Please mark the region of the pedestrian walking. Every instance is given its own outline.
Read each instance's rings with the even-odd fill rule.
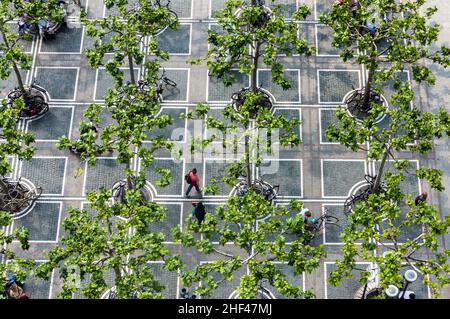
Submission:
[[[205,208],[202,202],[196,202],[192,203],[193,207],[192,212],[192,216],[196,218],[198,222],[198,223],[200,226],[204,219],[205,218],[206,212]]]
[[[415,205],[417,206],[421,203],[426,201],[428,195],[427,192],[424,192],[422,193],[418,196],[415,198]]]
[[[192,170],[188,172],[185,176],[185,180],[188,185],[189,185],[186,192],[185,196],[189,198],[189,194],[193,187],[194,188],[195,188],[198,193],[201,193],[201,190],[199,186],[199,177],[198,177],[196,168],[193,168]]]

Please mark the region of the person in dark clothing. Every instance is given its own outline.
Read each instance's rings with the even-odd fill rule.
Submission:
[[[206,213],[206,212],[205,208],[202,202],[198,202],[196,203],[192,203],[193,207],[192,214],[197,219],[199,226],[203,221],[205,217]]]
[[[417,206],[421,203],[426,201],[427,197],[427,192],[423,192],[423,193],[416,197],[415,200],[415,205]]]

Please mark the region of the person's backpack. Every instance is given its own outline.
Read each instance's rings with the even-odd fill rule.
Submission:
[[[189,171],[185,176],[185,180],[187,184],[191,184],[191,180],[190,173]]]

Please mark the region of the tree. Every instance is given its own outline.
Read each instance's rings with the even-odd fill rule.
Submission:
[[[225,281],[230,281],[236,278],[238,270],[248,267],[248,274],[242,276],[236,290],[239,298],[256,298],[260,292],[264,292],[270,287],[276,288],[279,293],[287,297],[313,297],[312,291],[303,292],[301,287],[290,282],[283,270],[278,268],[274,262],[280,262],[291,266],[294,275],[300,275],[304,272],[311,272],[319,267],[321,258],[325,256],[322,246],[316,247],[308,245],[312,237],[311,231],[307,230],[299,212],[303,205],[301,202],[292,200],[288,205],[273,206],[262,196],[250,189],[245,195],[229,197],[225,206],[219,206],[214,214],[207,214],[202,224],[190,218],[186,231],[182,232],[177,228],[173,229],[173,236],[186,247],[196,247],[199,252],[206,254],[215,254],[221,259],[198,265],[194,269],[183,271],[181,275],[184,285],[189,286],[196,282],[202,281],[202,285],[196,290],[199,295],[209,295]],[[232,252],[227,252],[226,243],[232,243],[235,248]],[[195,233],[202,234],[202,240],[196,239]],[[264,222],[256,222],[269,216]]]
[[[410,81],[402,81],[396,74],[411,67],[414,82],[434,84],[435,78],[432,72],[420,63],[427,58],[445,67],[449,65],[449,49],[443,46],[438,52],[427,48],[436,41],[439,31],[439,26],[428,27],[427,22],[436,9],[421,10],[426,1],[394,1],[382,0],[373,2],[360,1],[361,7],[353,15],[346,6],[346,1],[343,6],[335,5],[330,15],[323,15],[321,19],[335,30],[334,45],[343,48],[341,55],[344,61],[353,60],[367,66],[369,73],[364,92],[358,99],[358,108],[365,109],[364,116],[358,116],[346,106],[351,114],[342,106],[336,113],[338,123],[330,125],[326,131],[328,139],[339,142],[353,151],[365,151],[369,160],[375,162],[375,174],[367,179],[368,184],[346,200],[345,208],[348,213],[349,226],[343,232],[344,256],[337,264],[339,269],[330,277],[335,285],[355,267],[355,257],[359,256],[366,260],[375,262],[382,268],[381,283],[385,288],[388,284],[399,285],[401,262],[411,265],[417,261],[418,268],[425,276],[425,281],[435,292],[436,284],[431,281],[434,275],[442,285],[448,283],[447,251],[440,252],[437,245],[440,236],[448,232],[448,221],[440,219],[435,208],[424,204],[418,208],[411,206],[411,196],[398,186],[409,174],[427,182],[432,190],[442,191],[441,171],[431,167],[411,168],[404,154],[424,156],[432,151],[434,140],[450,133],[450,114],[442,107],[437,113],[425,112],[416,107],[413,85]],[[377,103],[363,104],[371,90],[380,95],[389,83],[393,82],[394,91],[389,101],[390,107]],[[401,228],[414,224],[423,227],[423,231],[416,237],[401,244],[398,239]],[[393,241],[393,252],[385,257],[372,255],[371,250],[378,245],[384,246],[383,240]],[[412,256],[419,253],[423,248],[430,252],[428,259],[416,259]],[[375,25],[376,31],[361,32],[367,28],[366,20]],[[389,161],[393,163],[397,173],[387,172]],[[387,41],[386,47],[380,51],[378,45],[383,39]],[[372,22],[375,13],[387,18]],[[355,243],[358,239],[363,242],[360,251]],[[364,272],[362,278],[363,283],[367,278],[368,273]],[[384,120],[380,123],[380,115],[384,113]]]
[[[2,100],[0,106],[0,139],[6,140],[0,144],[0,210],[13,214],[18,213],[30,207],[40,194],[37,193],[38,189],[30,189],[19,180],[15,180],[7,176],[12,170],[10,158],[15,156],[20,160],[30,160],[34,153],[35,148],[31,145],[35,139],[33,134],[23,132],[17,128],[17,118],[24,106],[23,99],[15,100],[12,106],[7,104],[7,100]]]
[[[82,14],[82,22],[87,28],[87,35],[96,39],[94,45],[85,52],[89,65],[96,69],[104,65],[108,73],[112,75],[117,86],[122,86],[124,77],[123,72],[120,68],[127,63],[131,84],[137,84],[134,72],[135,66],[142,65],[145,55],[153,55],[164,60],[169,58],[168,53],[160,49],[156,35],[166,28],[176,29],[178,25],[178,19],[167,7],[155,5],[153,1],[143,0],[136,1],[110,0],[105,0],[106,9],[116,9],[117,13],[101,19],[87,19],[86,13]],[[159,67],[159,60],[146,61],[144,66],[147,70],[146,79],[149,83],[154,83],[157,79],[157,71]],[[113,57],[104,62],[106,53],[113,53]]]
[[[161,129],[171,123],[172,119],[167,115],[159,115],[161,107],[158,97],[158,71],[160,64],[159,59],[168,59],[168,53],[160,49],[156,37],[157,33],[167,27],[176,28],[179,22],[167,7],[157,6],[146,0],[140,0],[137,6],[130,9],[132,2],[128,1],[109,0],[104,2],[108,9],[116,8],[118,15],[110,15],[102,19],[88,19],[84,13],[81,20],[87,27],[87,35],[96,38],[94,45],[86,51],[86,56],[90,65],[95,68],[105,65],[107,71],[115,80],[115,89],[109,89],[105,97],[106,111],[110,113],[115,123],[105,126],[100,136],[101,144],[96,144],[97,131],[101,121],[100,116],[105,109],[98,104],[91,104],[85,114],[89,122],[80,122],[80,128],[81,136],[79,140],[72,141],[66,137],[60,138],[59,149],[67,148],[74,149],[93,166],[95,162],[95,155],[115,150],[119,153],[117,161],[126,165],[127,189],[133,189],[136,182],[135,178],[146,180],[143,170],[153,162],[153,154],[156,150],[166,148],[171,149],[174,145],[160,136],[151,139],[151,148],[144,147],[143,142],[156,129]],[[156,58],[145,63],[145,81],[136,81],[134,74],[134,66],[143,64],[145,54],[154,54]],[[131,161],[136,155],[143,164],[137,178],[131,168]],[[127,61],[131,80],[128,84],[123,84],[124,74],[120,68]],[[167,170],[158,169],[165,181],[170,177]],[[105,63],[104,61],[106,53],[114,53],[114,56]],[[148,42],[143,41],[148,38]]]
[[[303,5],[293,14],[292,21],[288,22],[280,12],[278,7],[272,10],[265,6],[264,1],[252,0],[249,4],[239,0],[229,0],[225,2],[225,8],[216,14],[221,31],[217,31],[212,29],[208,31],[208,40],[210,47],[205,57],[192,63],[198,63],[207,60],[210,75],[222,79],[225,85],[230,85],[236,80],[230,69],[237,68],[241,74],[249,75],[251,84],[249,88],[244,88],[232,95],[232,105],[228,105],[223,113],[226,119],[230,120],[235,124],[244,126],[243,140],[245,145],[242,168],[239,163],[230,167],[229,171],[236,177],[245,176],[248,185],[252,185],[252,162],[261,162],[260,151],[266,149],[259,144],[262,129],[273,130],[283,127],[291,134],[290,129],[300,124],[298,120],[289,120],[282,116],[277,116],[272,115],[273,100],[268,92],[260,87],[257,81],[258,70],[262,63],[272,70],[272,81],[287,90],[292,86],[290,81],[284,77],[284,66],[279,60],[280,55],[290,56],[297,54],[309,56],[314,52],[308,45],[306,40],[299,37],[299,27],[298,20],[303,19],[310,13],[308,8]],[[287,133],[284,144],[297,145],[301,142],[299,138]],[[208,124],[215,125],[222,130],[230,127],[219,121],[209,120]],[[256,155],[252,160],[252,151],[256,149]],[[253,150],[250,145],[256,146]]]
[[[147,201],[143,203],[139,192],[135,190],[127,191],[125,203],[116,202],[111,205],[110,198],[110,191],[106,189],[91,192],[87,195],[89,210],[70,208],[68,217],[64,220],[63,225],[66,234],[61,241],[61,245],[54,248],[48,253],[48,261],[39,265],[36,271],[36,275],[47,280],[53,269],[59,268],[63,281],[61,297],[70,299],[80,288],[80,293],[88,298],[99,298],[109,289],[113,289],[116,297],[121,299],[138,298],[161,298],[164,285],[155,278],[149,263],[153,261],[164,261],[166,270],[173,271],[180,267],[180,261],[178,256],[172,254],[164,244],[164,235],[159,232],[153,232],[149,230],[149,225],[154,222],[161,221],[165,219],[165,210],[160,205]],[[105,280],[110,272],[113,278],[113,282]]]
[[[16,19],[22,17],[26,17],[28,25],[37,25],[40,19],[44,17],[47,19],[62,19],[62,13],[57,1],[50,1],[46,2],[38,1],[28,1],[16,0],[10,1],[2,0],[0,3],[0,34],[1,38],[0,47],[2,54],[0,57],[0,78],[5,81],[10,75],[12,70],[17,80],[18,88],[9,93],[10,105],[16,99],[22,98],[25,102],[25,106],[17,117],[22,117],[34,115],[48,108],[45,102],[46,96],[32,87],[30,88],[26,85],[19,70],[30,70],[32,63],[32,57],[28,54],[24,52],[21,40],[28,40],[32,37],[28,32],[22,32],[12,31],[10,27],[12,22]]]
[[[431,44],[436,42],[439,32],[439,25],[430,25],[430,19],[437,10],[435,7],[423,8],[427,0],[408,0],[404,1],[390,0],[357,0],[358,5],[354,5],[354,1],[345,0],[339,4],[334,4],[331,11],[320,16],[320,21],[333,29],[333,46],[342,50],[340,56],[344,62],[355,62],[364,66],[367,71],[366,81],[362,89],[353,92],[345,102],[350,113],[360,119],[367,117],[374,104],[381,104],[385,102],[381,96],[383,83],[396,77],[398,72],[411,68],[414,81],[434,84],[435,78],[431,71],[421,62],[425,59],[440,64],[446,67],[450,65],[450,48],[442,47],[438,50],[431,49]],[[379,112],[384,111],[387,107],[383,107]]]
[[[367,204],[362,202],[357,204],[348,218],[348,225],[342,233],[343,243],[342,251],[344,255],[336,262],[336,270],[331,273],[330,282],[334,285],[338,285],[341,280],[352,276],[351,271],[357,267],[355,260],[360,258],[368,262],[376,263],[378,267],[379,287],[386,289],[391,284],[401,289],[403,281],[401,271],[406,266],[414,267],[423,277],[423,284],[429,287],[434,297],[439,297],[439,291],[450,284],[450,251],[439,246],[439,238],[450,233],[450,220],[449,215],[442,219],[436,207],[423,202],[416,206],[409,193],[408,196],[400,190],[400,182],[405,178],[402,173],[394,174],[390,172],[387,176],[387,188],[385,194],[370,194]],[[362,270],[360,279],[362,284],[366,283],[370,272]],[[380,246],[388,253],[380,254],[375,252]],[[406,232],[410,235],[405,238],[401,234]],[[360,247],[355,243],[361,243]]]

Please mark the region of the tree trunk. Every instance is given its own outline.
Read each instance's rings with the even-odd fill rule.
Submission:
[[[129,64],[130,78],[130,82],[134,85],[136,85],[136,81],[134,73],[134,67],[133,58],[129,52],[127,55]]]
[[[370,69],[369,68],[368,77],[365,88],[364,89],[364,93],[360,107],[362,109],[366,109],[364,110],[370,109],[370,104],[369,106],[370,101],[371,89],[372,85],[373,77],[374,70]]]
[[[252,177],[251,174],[252,173],[251,168],[250,155],[251,157],[250,150],[249,141],[249,137],[246,132],[245,141],[245,158],[246,162],[247,178],[247,185],[249,189],[251,186]],[[248,126],[247,128],[247,133],[248,131]]]
[[[379,193],[382,179],[384,173],[385,165],[389,156],[390,149],[390,145],[388,146],[387,146],[383,155],[383,157],[381,161],[380,167],[378,170],[374,184],[373,193]]]
[[[23,80],[16,62],[13,58],[12,60],[11,60],[14,72],[16,76],[20,91],[22,92],[22,95],[25,95],[26,93]],[[4,29],[3,30],[4,25],[3,24],[0,28],[3,41],[7,49],[7,50],[11,50],[13,48],[11,48],[6,36]]]
[[[127,176],[127,184],[128,190],[133,190],[134,188],[133,182],[131,176]],[[126,166],[126,168],[128,171],[131,167],[130,161],[129,160]]]
[[[259,41],[255,41],[254,47],[255,46],[253,58],[253,68],[251,76],[251,86],[250,88],[252,92],[257,93],[258,91],[258,89],[257,77],[258,71],[259,55],[260,45],[261,45]]]

